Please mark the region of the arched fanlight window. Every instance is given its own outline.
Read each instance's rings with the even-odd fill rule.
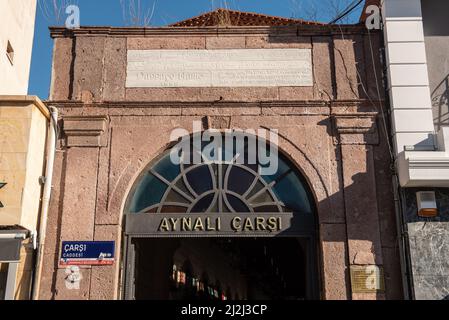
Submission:
[[[240,155],[235,155],[235,148],[232,150],[220,149],[222,161],[206,161],[202,159],[201,163],[193,164],[174,164],[170,157],[170,150],[168,150],[145,170],[134,186],[127,207],[127,213],[219,213],[294,212],[312,214],[312,202],[309,190],[303,178],[290,161],[280,153],[278,159],[278,169],[276,173],[269,175],[260,174],[260,165],[248,163],[248,146],[246,142],[244,162],[239,164],[234,161],[224,161],[226,152],[233,153],[234,160]],[[258,146],[257,152],[264,152],[268,154],[270,149]]]

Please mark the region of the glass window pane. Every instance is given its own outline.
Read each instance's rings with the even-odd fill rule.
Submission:
[[[261,182],[259,180],[248,195],[247,198],[249,199],[257,193],[264,188],[264,184]]]
[[[291,169],[284,160],[280,157],[279,158],[278,165],[278,169],[276,173],[272,175],[263,175],[262,177],[268,184],[274,181]]]
[[[164,201],[169,202],[175,202],[179,203],[188,204],[189,202],[188,200],[183,197],[175,191],[172,189],[168,194],[166,200]]]
[[[153,168],[153,170],[160,174],[163,177],[170,182],[172,182],[180,173],[180,166],[178,165],[173,164],[170,158],[170,153],[169,153],[161,159]]]
[[[186,174],[187,180],[190,185],[195,192],[200,195],[212,189],[213,185],[212,184],[212,179],[211,174],[207,165],[204,165],[194,169]]]
[[[136,213],[141,211],[144,209],[154,205],[160,202],[163,195],[167,187],[167,185],[151,174],[146,174],[141,180],[139,185],[135,191],[132,199],[130,205],[129,212]]]
[[[260,213],[270,213],[279,212],[279,208],[275,205],[268,205],[266,206],[255,207],[254,210],[254,211]]]
[[[250,203],[255,205],[260,203],[264,203],[273,202],[274,200],[271,195],[270,195],[268,191],[265,191],[263,192],[251,201],[252,202]]]
[[[305,190],[301,181],[295,173],[292,172],[276,183],[273,189],[276,195],[285,205],[286,211],[302,212],[307,213],[311,212],[311,209],[308,196]]]
[[[245,213],[250,212],[249,208],[238,198],[230,194],[226,194],[227,198],[230,204],[235,211],[239,213]]]
[[[179,178],[175,185],[177,187],[187,195],[191,197],[193,197],[189,190],[187,188],[184,182],[184,180],[181,176],[180,180]]]
[[[206,212],[212,203],[214,196],[214,194],[210,194],[204,197],[195,204],[191,211],[193,213],[201,213]]]
[[[243,169],[235,166],[233,166],[231,170],[228,178],[228,182],[227,189],[235,192],[241,195],[243,195],[248,189],[254,181],[255,177],[254,175]]]

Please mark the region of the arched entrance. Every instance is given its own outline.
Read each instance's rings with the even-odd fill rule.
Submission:
[[[245,141],[240,145],[234,144],[230,148],[222,137],[222,145],[214,149],[204,142],[197,144],[191,139],[188,154],[168,149],[148,166],[134,183],[125,205],[125,256],[124,299],[318,299],[319,293],[317,259],[318,251],[316,243],[317,226],[315,205],[312,194],[303,176],[288,158],[276,150],[276,170],[262,170],[271,165],[261,161],[259,155],[269,156],[274,154],[272,147],[264,140]],[[181,154],[179,164],[174,159],[176,154]]]

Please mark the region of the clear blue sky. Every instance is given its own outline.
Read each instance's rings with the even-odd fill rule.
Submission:
[[[326,3],[340,3],[341,11],[351,0],[226,0],[157,0],[154,7],[154,13],[150,25],[157,26],[162,26],[192,17],[219,7],[227,7],[231,9],[254,12],[286,17],[307,18],[314,16],[318,21],[329,22],[335,15],[336,9]],[[65,20],[64,14],[58,22],[53,12],[45,11],[45,4],[50,4],[54,0],[37,0],[41,2],[37,10],[34,42],[29,89],[29,94],[38,96],[42,99],[47,99],[49,93],[53,42],[49,35],[48,26],[53,25],[63,25]],[[130,21],[127,8],[124,13],[121,1],[128,5],[131,0],[57,0],[56,3],[74,3],[79,6],[81,14],[81,25],[90,26],[130,26]],[[143,12],[150,12],[153,7],[153,0],[141,0]],[[357,21],[361,10],[361,5],[357,10],[353,12],[347,22]]]

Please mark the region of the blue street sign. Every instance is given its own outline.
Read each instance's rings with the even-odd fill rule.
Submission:
[[[66,266],[71,265],[112,265],[115,260],[115,241],[98,241],[94,242],[84,241],[64,241],[62,244],[62,250],[61,254],[60,265]]]

